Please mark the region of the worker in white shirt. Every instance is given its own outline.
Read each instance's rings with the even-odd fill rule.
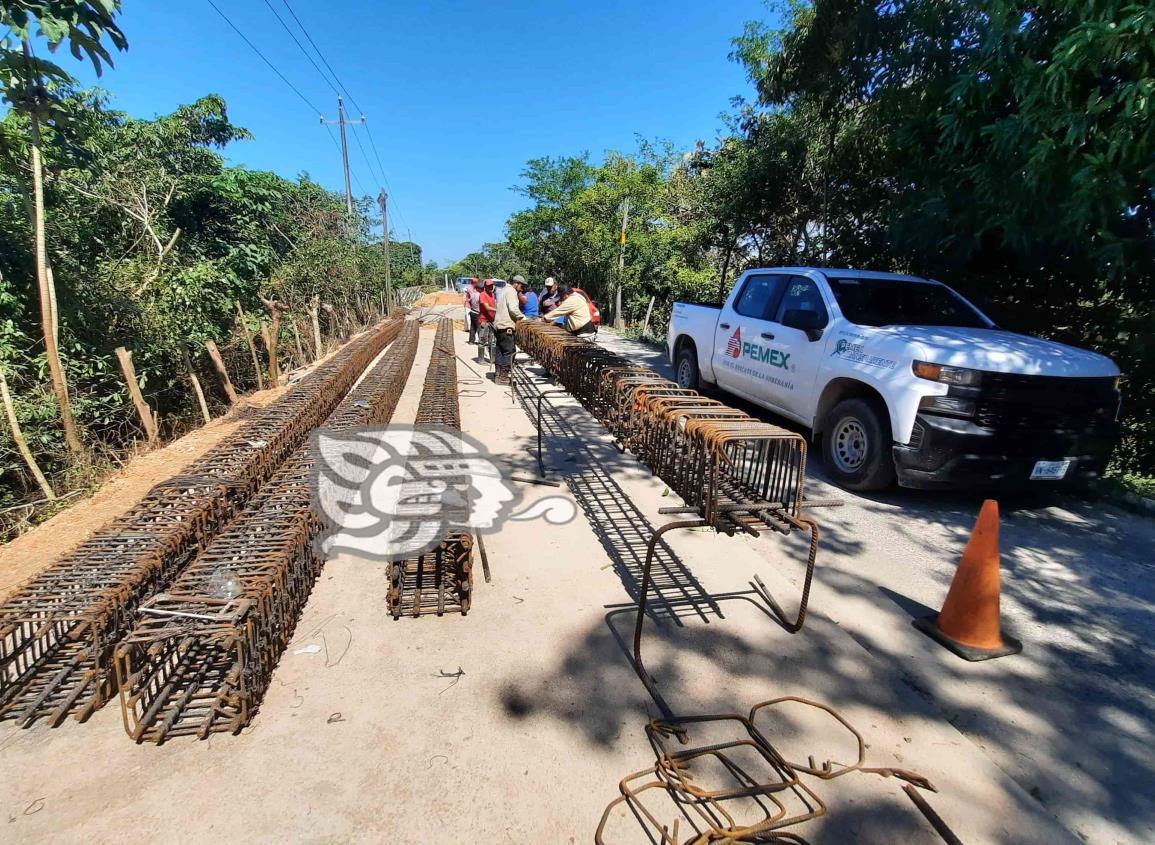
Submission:
[[[580,335],[596,331],[596,325],[593,323],[589,303],[583,295],[575,291],[571,286],[563,284],[559,286],[558,295],[560,303],[541,318],[548,323],[560,318],[565,318],[565,327],[571,334]]]

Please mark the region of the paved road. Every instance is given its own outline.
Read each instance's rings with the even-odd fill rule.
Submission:
[[[1002,499],[1003,618],[1006,628],[1024,641],[1023,655],[970,665],[939,648],[909,626],[911,617],[939,608],[981,503],[980,497],[896,490],[876,495],[854,495],[826,484],[816,459],[810,465],[812,498],[843,497],[845,507],[815,512],[823,527],[818,580],[811,607],[840,624],[877,658],[898,669],[909,684],[1072,831],[1089,842],[1145,843],[1155,841],[1155,654],[1151,644],[1155,614],[1155,521],[1096,503],[1056,496]],[[672,376],[662,352],[602,331],[600,342]],[[778,424],[792,425],[730,396],[727,401]],[[768,562],[781,566],[784,558],[772,543],[759,544]]]

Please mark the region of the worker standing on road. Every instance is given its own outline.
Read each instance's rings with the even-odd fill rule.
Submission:
[[[465,291],[464,305],[466,310],[466,321],[469,334],[468,344],[476,344],[479,325],[480,297],[480,279],[474,276],[470,281]]]
[[[479,294],[479,313],[478,362],[485,362],[494,360],[493,341],[494,341],[492,324],[496,314],[496,299],[494,279],[486,278]]]
[[[515,326],[524,316],[519,307],[518,294],[514,286],[497,279],[496,290],[496,313],[493,325],[496,339],[496,365],[495,384],[506,385],[510,384],[510,374],[515,348]],[[518,275],[514,277],[524,283],[524,279]]]
[[[588,301],[579,293],[575,292],[570,285],[561,285],[558,291],[558,296],[560,304],[543,316],[542,320],[550,322],[560,318],[564,318],[564,326],[571,334],[580,335],[596,331],[596,326],[593,322]]]
[[[520,275],[515,275],[513,279],[513,285],[518,294],[519,305],[525,317],[538,317],[540,313],[539,308],[539,301],[538,294],[528,287],[524,277]]]

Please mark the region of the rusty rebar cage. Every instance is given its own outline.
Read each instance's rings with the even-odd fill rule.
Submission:
[[[751,532],[766,528],[785,533],[809,521],[801,515],[807,444],[801,435],[759,420],[678,385],[614,352],[572,336],[562,328],[525,320],[518,324],[518,344],[545,367],[584,406],[605,425],[623,447],[630,450],[687,503],[686,507],[724,533]]]
[[[228,529],[191,563],[167,591],[145,602],[136,612],[136,627],[115,652],[115,665],[125,729],[134,740],[160,743],[173,736],[194,735],[202,739],[215,732],[236,732],[248,724],[271,681],[273,670],[289,641],[323,563],[315,545],[323,523],[311,500],[311,477],[315,457],[308,445],[299,448]],[[324,422],[324,429],[337,432],[390,422],[415,357],[419,328],[410,320],[388,350]]]
[[[43,717],[56,726],[71,712],[83,721],[112,695],[112,648],[129,631],[135,610],[142,601],[164,589],[200,550],[204,549],[338,402],[367,364],[400,333],[405,321],[393,317],[345,345],[237,432],[189,466],[184,472],[155,486],[139,503],[24,585],[0,606],[0,718],[14,719],[26,726]]]
[[[432,613],[441,616],[447,611],[458,611],[465,616],[470,609],[473,587],[473,539],[469,533],[452,529],[431,551],[391,562],[386,606],[395,619]],[[460,431],[460,418],[457,366],[451,319],[440,319],[437,324],[433,347],[416,416],[416,424]]]

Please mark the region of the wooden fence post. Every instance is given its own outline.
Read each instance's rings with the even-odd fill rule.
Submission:
[[[278,348],[280,336],[280,331],[284,306],[274,299],[267,299],[261,297],[262,302],[270,312],[271,320],[271,326],[262,326],[262,334],[269,357],[269,378],[273,387],[278,387],[280,383],[280,371],[278,355]]]
[[[248,328],[245,313],[239,301],[236,299],[235,304],[239,319],[241,329],[250,351],[256,377],[258,390],[264,390],[264,381],[257,351],[253,335]]]
[[[655,297],[652,296],[647,309],[641,331],[641,337],[644,339],[648,330],[648,328],[652,311],[655,301]]]
[[[22,457],[47,500],[56,500],[56,495],[37,463],[28,446],[16,416],[14,403],[9,390],[5,375],[0,367],[0,395],[2,399],[6,416],[13,439]]]
[[[296,320],[290,315],[289,322],[293,335],[297,357],[298,366],[305,366],[309,363],[304,351],[300,334]]]
[[[206,341],[206,348],[215,367],[221,379],[230,404],[235,404],[238,400],[238,396],[229,376],[222,357],[218,348],[213,339]]]
[[[132,353],[122,346],[114,349],[124,374],[129,392],[145,430],[150,443],[155,443],[158,435],[155,415],[141,393],[132,361]]]
[[[198,376],[193,368],[186,348],[182,346],[182,358],[203,418],[206,424],[212,420],[203,391]]]
[[[313,336],[314,350],[314,361],[320,360],[324,353],[324,348],[319,323],[319,317],[320,301],[319,296],[314,296],[310,301],[307,309],[310,317]]]
[[[269,325],[262,325],[261,330],[261,336],[270,357],[268,373],[268,381],[270,387],[275,388],[279,386],[279,366],[276,358],[277,352],[277,342]]]

